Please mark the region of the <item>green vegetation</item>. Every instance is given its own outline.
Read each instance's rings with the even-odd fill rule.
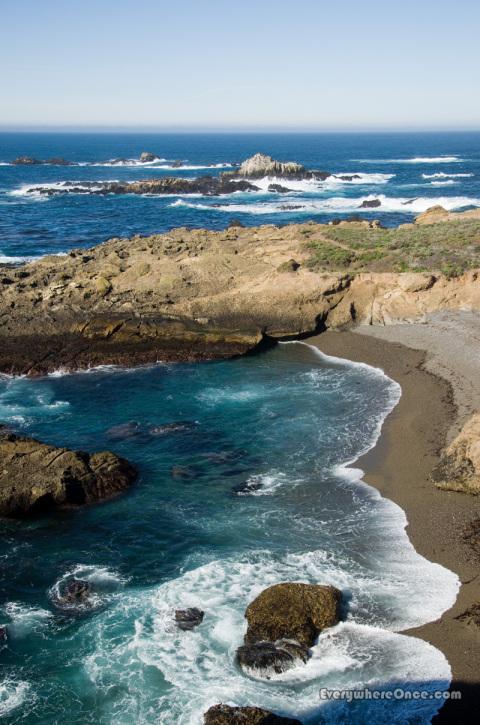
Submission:
[[[307,243],[307,247],[312,253],[307,263],[310,268],[319,271],[346,271],[353,273],[364,271],[385,272],[389,271],[398,272],[412,271],[421,272],[441,272],[450,277],[458,276],[469,269],[480,268],[480,220],[460,220],[420,226],[410,225],[393,229],[377,228],[370,228],[360,223],[342,226],[334,225],[322,229],[321,235],[317,235]]]

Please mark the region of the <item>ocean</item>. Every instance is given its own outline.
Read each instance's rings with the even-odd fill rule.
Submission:
[[[455,210],[480,205],[480,133],[382,134],[156,134],[2,134],[0,138],[0,259],[30,257],[93,245],[111,237],[160,232],[178,226],[224,228],[234,217],[246,225],[279,224],[315,219],[322,222],[358,213],[365,219],[378,218],[387,226],[411,221],[415,215],[436,204]],[[288,194],[268,193],[266,182],[263,191],[252,193],[236,193],[222,197],[102,196],[81,193],[55,197],[42,197],[35,193],[35,186],[48,184],[55,188],[66,182],[76,187],[85,181],[134,180],[171,175],[192,177],[203,174],[218,174],[252,155],[259,150],[281,160],[295,160],[309,167],[359,177],[346,182],[329,178],[325,183],[288,183],[294,190]],[[22,154],[43,160],[62,157],[76,165],[12,166],[10,162]],[[146,166],[137,161],[143,150],[155,154],[159,160]],[[374,199],[381,202],[378,208],[360,208],[363,202]],[[123,165],[112,164],[112,159],[125,159]],[[183,168],[172,168],[176,161],[182,161]]]
[[[324,723],[429,723],[441,703],[436,699],[322,701],[320,689],[370,688],[432,691],[447,689],[452,675],[445,655],[428,643],[400,633],[439,617],[455,600],[459,585],[456,575],[416,554],[405,533],[406,517],[399,507],[364,482],[355,461],[377,442],[383,421],[397,403],[402,390],[379,369],[325,356],[305,342],[285,343],[260,354],[223,362],[153,365],[126,371],[107,367],[71,374],[56,373],[42,379],[0,377],[0,421],[24,434],[55,444],[92,451],[110,448],[139,467],[140,478],[129,493],[104,504],[30,520],[0,522],[0,625],[7,625],[8,641],[0,641],[0,715],[6,723],[124,724],[201,725],[204,710],[221,701],[237,705],[253,704],[300,718],[307,725]],[[386,224],[411,220],[398,200],[415,198],[418,208],[446,198],[450,209],[477,205],[480,135],[3,135],[0,137],[0,254],[9,260],[63,252],[120,235],[145,234],[181,225],[223,228],[233,216],[248,224],[326,219],[350,212],[357,201],[373,194],[389,200],[383,208],[361,212]],[[282,202],[272,194],[235,195],[220,200],[98,196],[88,194],[41,198],[25,190],[38,183],[205,173],[205,168],[165,169],[172,161],[140,169],[132,160],[122,166],[107,166],[111,158],[136,159],[143,150],[157,154],[161,159],[184,159],[189,167],[209,167],[241,161],[258,150],[336,172],[358,172],[365,183],[295,191],[295,199],[306,208],[291,213],[277,211]],[[282,581],[301,581],[339,586],[344,595],[343,622],[321,634],[307,663],[268,680],[244,675],[234,662],[245,631],[244,609],[263,588]],[[74,616],[55,608],[55,593],[72,576],[90,581],[96,594],[91,608]],[[193,631],[181,631],[173,623],[173,610],[194,606],[206,611],[203,623]],[[7,164],[18,155],[63,156],[79,165],[16,167]],[[152,436],[152,428],[178,424]]]

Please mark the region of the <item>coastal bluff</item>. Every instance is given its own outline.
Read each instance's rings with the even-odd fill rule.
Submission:
[[[299,338],[327,329],[347,328],[361,323],[380,325],[419,319],[435,310],[480,309],[480,256],[470,242],[480,231],[479,220],[458,220],[423,226],[384,230],[375,222],[343,222],[333,226],[313,223],[245,228],[234,225],[222,231],[178,228],[164,234],[126,239],[114,238],[90,249],[77,249],[64,256],[48,256],[23,266],[0,266],[0,369],[1,373],[39,375],[58,369],[70,370],[103,364],[131,365],[159,361],[186,361],[227,358],[248,352],[272,340]],[[416,271],[420,252],[410,244],[421,231],[425,260],[420,259],[422,271]],[[452,258],[457,266],[452,274]]]

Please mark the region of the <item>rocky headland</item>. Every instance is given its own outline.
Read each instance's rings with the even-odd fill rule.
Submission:
[[[176,229],[165,234],[127,239],[115,238],[90,249],[73,250],[66,256],[50,256],[22,266],[0,268],[0,372],[16,374],[43,374],[61,368],[70,370],[109,363],[127,365],[165,360],[173,361],[224,358],[244,353],[276,340],[307,336],[326,329],[338,329],[363,324],[382,325],[420,319],[435,310],[480,309],[480,255],[472,241],[480,228],[480,221],[461,219],[426,227],[413,224],[398,230],[383,230],[373,222],[343,222],[335,226],[311,223],[281,227],[267,226],[253,228],[231,227],[223,231]],[[449,238],[457,239],[452,250]],[[457,240],[464,235],[464,246]]]

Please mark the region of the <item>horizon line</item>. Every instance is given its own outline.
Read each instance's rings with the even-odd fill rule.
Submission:
[[[269,134],[292,133],[306,134],[357,133],[470,133],[480,132],[480,124],[476,126],[415,126],[354,126],[348,127],[274,126],[175,126],[88,124],[81,125],[69,124],[56,125],[52,124],[0,124],[0,133],[140,133],[177,134],[200,133],[226,133],[244,134],[261,133]]]

